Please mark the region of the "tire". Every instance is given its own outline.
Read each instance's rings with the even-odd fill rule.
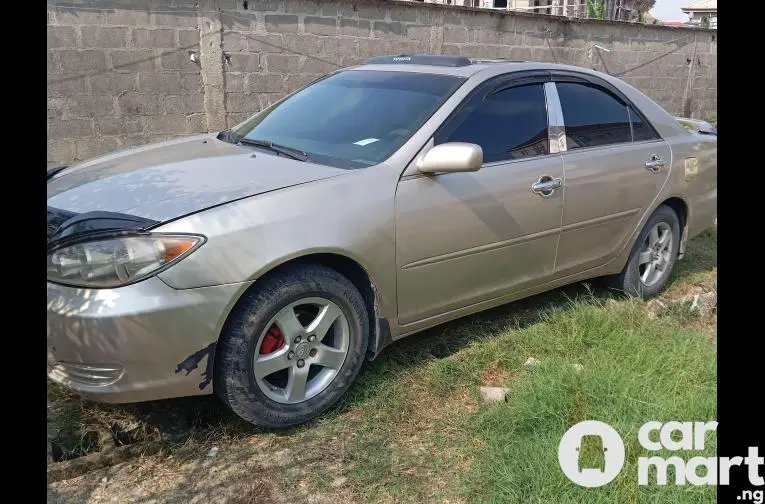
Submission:
[[[366,353],[369,334],[369,317],[361,294],[349,280],[334,270],[322,266],[303,264],[262,278],[239,301],[226,322],[216,350],[214,390],[237,415],[256,426],[279,428],[301,424],[323,413],[340,399],[358,374]],[[282,366],[287,368],[262,376],[271,369]],[[301,397],[301,377],[307,377]],[[314,340],[310,341],[311,331],[315,331]]]
[[[652,298],[662,291],[671,273],[678,256],[681,235],[679,219],[674,210],[668,206],[662,205],[655,210],[646,223],[634,245],[628,260],[622,272],[611,278],[610,285],[628,295],[638,297],[645,300]],[[670,242],[661,253],[661,258],[666,261],[660,271],[658,267],[662,260],[645,263],[649,245],[655,238],[649,236],[654,229],[658,230],[659,236],[663,236],[662,231],[671,231]],[[660,275],[653,273],[648,275],[647,281],[644,281],[646,267],[652,263],[654,264],[654,272],[662,271]]]

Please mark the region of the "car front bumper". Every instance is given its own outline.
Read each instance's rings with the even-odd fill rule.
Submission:
[[[211,393],[214,350],[225,318],[238,297],[248,284],[244,283],[180,290],[174,289],[155,277],[131,285],[115,289],[95,289],[77,288],[47,283],[47,337],[49,378],[88,398],[104,402],[125,403]]]

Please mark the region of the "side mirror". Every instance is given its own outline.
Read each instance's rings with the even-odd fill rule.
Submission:
[[[418,170],[423,173],[454,172],[471,172],[479,170],[483,162],[483,155],[482,148],[478,145],[470,143],[453,142],[433,146],[419,162],[417,166]]]

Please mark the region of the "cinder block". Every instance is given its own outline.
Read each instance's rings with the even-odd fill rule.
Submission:
[[[120,8],[107,13],[107,23],[111,25],[138,26],[146,26],[152,24],[150,14],[148,8]]]
[[[181,73],[179,77],[180,79],[180,87],[181,91],[186,92],[201,92],[202,90],[203,84],[201,75],[198,73]]]
[[[252,14],[240,13],[242,12],[233,13],[224,11],[221,15],[221,23],[224,31],[254,31],[256,27],[256,17]]]
[[[187,50],[168,50],[161,53],[159,60],[160,68],[168,70],[178,70],[183,72],[196,73],[201,71],[198,63],[192,62],[189,54]]]
[[[230,63],[226,68],[227,70],[239,72],[257,72],[261,71],[261,62],[260,55],[247,52],[241,53],[229,53]]]
[[[81,29],[83,47],[88,48],[97,48],[101,49],[112,48],[125,48],[128,46],[129,32],[129,28],[125,27],[101,26],[82,26]]]
[[[104,25],[108,23],[107,18],[107,12],[99,10],[89,10],[86,8],[72,6],[58,8],[54,11],[57,24],[62,25],[80,25],[84,26],[95,25]]]
[[[53,164],[70,164],[75,158],[75,152],[74,143],[70,141],[58,140],[53,140],[49,138],[47,145],[47,162]]]
[[[337,35],[337,19],[334,17],[324,17],[306,16],[304,19],[305,32],[320,35]]]
[[[178,72],[144,72],[139,74],[138,79],[138,89],[143,93],[169,94],[176,93],[181,89],[180,78]]]
[[[228,113],[235,113],[239,112],[244,113],[253,113],[260,109],[257,107],[259,107],[256,95],[254,95],[247,93],[226,93],[225,97],[226,109]]]
[[[190,9],[185,9],[177,12],[165,12],[161,13],[157,12],[151,14],[152,18],[152,24],[159,26],[164,26],[178,28],[188,28],[197,27],[198,23],[198,15],[194,12],[189,12]]]
[[[283,40],[284,44],[284,52],[294,54],[315,56],[319,52],[321,37],[310,34],[302,35],[301,33],[296,35],[286,35]]]
[[[100,50],[85,50],[81,51],[75,50],[59,50],[55,52],[63,72],[87,72],[102,71],[107,68],[106,55],[104,51]]]
[[[47,28],[47,48],[74,48],[76,45],[76,34],[75,27],[69,26],[49,26]]]
[[[96,94],[108,94],[117,95],[123,92],[137,90],[138,86],[138,74],[132,73],[114,73],[111,72],[107,73],[95,75],[89,77],[90,85],[92,92]]]
[[[286,92],[286,87],[283,76],[279,74],[262,74],[250,73],[247,78],[246,91],[252,93],[259,93],[263,92],[276,93],[282,93]]]
[[[412,7],[406,6],[392,6],[390,9],[390,16],[391,20],[395,21],[404,22],[416,22],[419,20],[418,9],[413,6]]]
[[[68,110],[67,102],[69,100],[65,97],[47,97],[47,118],[62,118]]]
[[[67,120],[55,119],[48,119],[48,134],[49,138],[76,138],[85,137],[93,135],[94,129],[94,124],[92,119],[84,119],[71,119]]]
[[[246,50],[250,52],[267,53],[282,53],[285,49],[284,41],[281,34],[268,34],[264,35],[248,35],[246,38]],[[228,35],[224,35],[225,38]]]
[[[133,42],[136,48],[171,48],[176,47],[175,34],[175,30],[166,28],[151,29],[139,28],[133,29]]]
[[[400,36],[406,36],[406,25],[398,22],[392,22],[390,23],[382,21],[374,21],[372,25],[372,33],[375,38],[382,38]]]
[[[130,134],[137,134],[143,132],[143,125],[142,118],[109,116],[96,119],[95,126],[95,132],[97,136],[116,136]]]
[[[247,39],[242,33],[234,32],[224,32],[223,37],[222,35],[223,50],[229,52],[239,52],[247,50]]]
[[[118,71],[133,72],[154,70],[156,67],[156,62],[157,58],[153,50],[128,50],[126,51],[113,51],[111,54],[112,67]]]
[[[75,144],[75,155],[78,160],[86,160],[100,156],[116,150],[122,146],[122,143],[118,137],[103,137],[99,138],[93,138],[77,140]]]
[[[245,74],[240,72],[225,72],[225,92],[245,92]]]
[[[270,32],[289,33],[296,33],[298,30],[298,15],[270,14],[265,16],[265,24],[266,30]]]
[[[106,96],[90,95],[88,96],[74,96],[69,98],[68,103],[69,117],[75,118],[80,117],[98,117],[102,116],[113,115],[115,111],[113,96]]]
[[[146,118],[146,134],[159,134],[178,135],[186,133],[187,129],[186,120],[186,115],[177,113],[163,116],[151,116]]]
[[[266,66],[268,73],[290,74],[297,73],[300,69],[300,64],[301,56],[295,55],[269,54],[265,56]]]
[[[366,37],[369,37],[371,24],[369,20],[361,20],[350,18],[340,18],[340,32],[342,35]]]
[[[151,115],[158,114],[160,110],[160,101],[158,95],[150,94],[127,93],[118,97],[118,102],[121,113],[125,115]]]
[[[198,29],[183,29],[181,30],[177,30],[178,34],[179,43],[180,49],[192,49],[199,46],[200,38]]]
[[[408,25],[406,33],[407,38],[408,38],[420,41],[429,42],[430,40],[432,30],[431,26],[427,25],[423,26],[413,25]]]
[[[466,43],[468,40],[468,32],[466,28],[449,26],[444,26],[444,43]]]

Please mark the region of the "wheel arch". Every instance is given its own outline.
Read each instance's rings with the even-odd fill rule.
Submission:
[[[687,244],[688,236],[689,208],[687,202],[679,196],[672,196],[661,202],[656,208],[658,208],[663,205],[670,207],[677,214],[680,225],[681,234],[680,245],[678,255],[678,260],[683,258]]]
[[[688,206],[685,200],[677,196],[673,196],[666,199],[659,204],[657,208],[662,205],[668,206],[673,209],[678,216],[678,218],[680,221],[680,227],[683,228],[687,224],[688,218]]]
[[[275,275],[301,264],[310,264],[323,266],[333,270],[347,278],[359,291],[362,296],[369,320],[369,341],[367,351],[367,357],[372,361],[391,341],[391,333],[388,320],[380,315],[379,304],[379,294],[372,276],[360,262],[344,254],[333,251],[313,251],[298,256],[286,258],[266,267],[249,286],[241,291],[236,300],[223,318],[218,336],[218,342],[225,331],[226,323],[241,301],[245,294],[253,289],[258,288],[264,278]]]

